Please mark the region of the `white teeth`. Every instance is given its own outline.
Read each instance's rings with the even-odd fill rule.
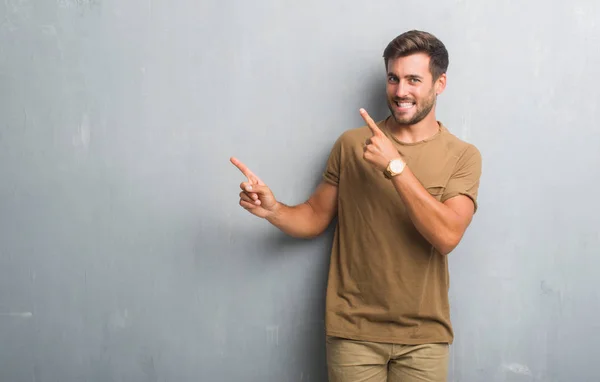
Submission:
[[[397,103],[398,106],[402,108],[408,108],[413,106],[413,103]]]

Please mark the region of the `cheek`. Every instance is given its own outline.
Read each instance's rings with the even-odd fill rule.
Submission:
[[[396,86],[394,85],[387,84],[386,88],[386,92],[389,97],[391,97],[395,96],[396,92]]]
[[[424,101],[428,101],[435,97],[437,91],[435,87],[431,87],[428,89],[415,89],[414,96],[419,100]]]

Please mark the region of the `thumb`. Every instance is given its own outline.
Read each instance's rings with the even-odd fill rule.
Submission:
[[[266,185],[262,184],[247,184],[244,191],[251,192],[261,195],[267,195],[271,193],[270,189]]]

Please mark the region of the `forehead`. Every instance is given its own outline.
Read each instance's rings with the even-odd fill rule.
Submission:
[[[429,67],[430,61],[430,57],[424,53],[418,53],[407,56],[388,60],[388,72],[398,76],[417,75],[424,77],[428,75],[431,76]]]

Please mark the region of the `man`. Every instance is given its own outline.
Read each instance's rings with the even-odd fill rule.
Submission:
[[[392,40],[384,52],[387,81],[387,101],[391,115],[379,123],[374,122],[364,109],[359,110],[367,126],[344,132],[334,144],[320,185],[304,204],[288,206],[276,200],[269,188],[237,158],[230,159],[249,179],[241,184],[240,205],[253,214],[266,220],[293,237],[309,238],[322,234],[337,213],[338,219],[332,248],[327,293],[326,315],[327,357],[330,382],[378,381],[445,381],[447,377],[448,349],[453,340],[448,294],[449,282],[447,255],[459,244],[477,208],[476,202],[481,171],[481,157],[477,148],[451,134],[435,117],[436,98],[446,87],[448,53],[442,42],[428,32],[409,31]]]

